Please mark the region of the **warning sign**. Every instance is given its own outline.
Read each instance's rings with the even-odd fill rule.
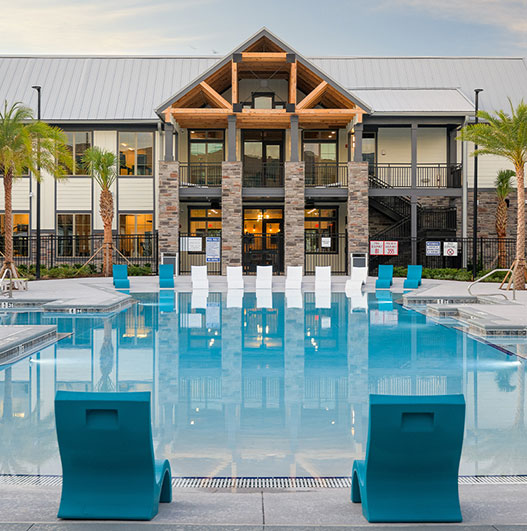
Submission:
[[[453,257],[459,256],[458,255],[458,243],[456,242],[444,242],[443,248],[443,252],[444,256]]]
[[[426,256],[441,256],[441,242],[437,241],[427,241],[426,244]]]
[[[393,256],[397,256],[398,254],[398,241],[385,241],[384,244],[384,254],[386,255]]]
[[[370,255],[383,255],[384,253],[384,241],[370,241]]]

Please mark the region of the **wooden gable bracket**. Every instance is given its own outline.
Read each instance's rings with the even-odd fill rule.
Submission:
[[[199,84],[199,86],[202,92],[211,105],[213,105],[219,108],[228,109],[232,110],[232,105],[215,90],[209,85],[204,81]]]
[[[319,85],[303,98],[301,102],[296,105],[296,109],[299,110],[306,109],[315,106],[320,100],[324,94],[329,85],[326,81],[322,81]]]

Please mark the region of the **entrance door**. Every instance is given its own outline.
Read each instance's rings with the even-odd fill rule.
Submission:
[[[261,187],[278,187],[283,186],[283,154],[284,132],[280,130],[243,130],[244,186]]]
[[[244,217],[243,256],[243,264],[245,273],[255,272],[258,265],[273,265],[273,273],[283,273],[283,209],[281,208],[244,208]]]

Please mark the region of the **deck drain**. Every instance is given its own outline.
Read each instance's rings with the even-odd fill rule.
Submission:
[[[172,484],[174,488],[198,489],[278,489],[347,488],[351,488],[351,477],[345,477],[241,477],[237,478],[223,477],[172,477]],[[14,475],[0,474],[0,485],[12,486],[55,487],[62,485],[62,477],[46,475]],[[459,476],[459,485],[518,484],[527,484],[527,475],[506,475],[502,476]]]

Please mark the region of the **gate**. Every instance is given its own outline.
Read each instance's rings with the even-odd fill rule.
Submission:
[[[242,262],[244,273],[247,274],[255,273],[257,265],[264,266],[272,265],[274,274],[283,273],[284,267],[284,244],[283,233],[267,234],[259,234],[249,233],[242,236]]]
[[[331,272],[335,275],[347,275],[348,251],[348,242],[347,233],[325,234],[305,232],[305,275],[315,274],[315,266],[331,266]]]
[[[191,265],[200,266],[206,265],[207,269],[208,275],[221,275],[221,257],[219,262],[207,262],[206,250],[207,240],[207,236],[200,234],[196,234],[180,233],[179,258],[179,274],[191,274]],[[220,250],[221,248],[221,239],[220,241]]]

